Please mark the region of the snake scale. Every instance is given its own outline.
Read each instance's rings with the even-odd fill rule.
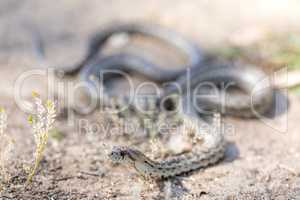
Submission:
[[[178,34],[158,26],[151,25],[131,24],[114,24],[114,25],[106,27],[99,31],[90,41],[88,52],[86,56],[81,63],[74,67],[64,69],[65,73],[71,75],[79,73],[81,80],[85,82],[90,88],[97,87],[97,82],[91,76],[98,77],[102,70],[117,70],[128,73],[137,73],[155,82],[164,83],[172,80],[174,84],[170,84],[163,88],[163,92],[158,99],[158,102],[166,99],[166,107],[173,102],[167,99],[172,94],[178,94],[183,97],[187,92],[187,90],[197,88],[200,94],[212,94],[212,90],[207,83],[214,84],[219,94],[219,98],[197,98],[193,111],[200,112],[207,108],[217,113],[232,115],[240,117],[257,117],[257,113],[261,114],[268,111],[272,103],[274,91],[272,87],[265,87],[253,99],[253,92],[257,85],[265,79],[266,75],[263,71],[253,66],[242,67],[214,62],[209,62],[205,60],[201,49],[196,45]],[[130,165],[140,174],[145,177],[166,178],[174,176],[197,169],[206,167],[219,161],[224,155],[226,144],[224,137],[219,131],[215,134],[207,134],[205,139],[210,141],[206,148],[202,149],[195,146],[192,151],[181,155],[171,157],[161,161],[153,161],[138,150],[131,147],[114,147],[109,156],[114,162]],[[140,35],[154,38],[174,47],[186,56],[187,60],[186,67],[178,70],[163,68],[140,56],[126,53],[120,53],[102,57],[101,52],[108,39],[112,36],[121,33],[129,35]],[[234,90],[226,91],[220,86],[225,83],[234,86]],[[96,96],[95,99],[105,99],[104,104],[111,99],[105,92],[102,97]],[[222,99],[227,92],[226,101]],[[197,87],[204,82],[204,87]]]

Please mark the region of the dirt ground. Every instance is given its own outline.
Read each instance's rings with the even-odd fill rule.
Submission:
[[[243,1],[234,0],[224,1],[182,1],[178,0],[152,1],[123,1],[119,0],[107,1],[102,0],[98,1],[63,0],[58,2],[26,0],[21,2],[17,0],[0,0],[0,73],[1,77],[0,92],[0,105],[6,108],[8,115],[8,132],[15,141],[14,149],[9,168],[12,177],[11,181],[0,194],[0,199],[146,199],[163,199],[167,196],[173,199],[279,199],[300,199],[300,145],[299,124],[300,100],[298,96],[283,89],[277,97],[278,115],[272,119],[248,120],[226,118],[226,122],[234,126],[234,132],[227,137],[231,143],[227,150],[225,160],[215,166],[194,173],[188,176],[177,177],[159,186],[154,184],[152,188],[147,188],[123,167],[112,165],[107,159],[104,144],[108,146],[117,142],[129,142],[122,138],[102,139],[101,134],[89,134],[78,129],[79,116],[74,116],[74,124],[61,117],[56,124],[56,134],[51,136],[45,155],[37,174],[29,187],[23,187],[27,176],[24,166],[33,160],[34,139],[27,121],[28,114],[20,108],[16,99],[18,84],[17,80],[29,70],[55,67],[70,66],[83,58],[88,37],[102,25],[114,21],[139,21],[157,23],[171,28],[194,40],[208,50],[222,48],[230,42],[247,43],[259,39],[260,33],[265,31],[279,33],[291,32],[299,30],[300,10],[300,2],[296,1],[247,0]],[[21,94],[23,99],[29,99],[33,90],[38,92],[45,98],[47,94],[47,79],[43,76],[35,76],[22,83]],[[85,117],[89,124],[97,123],[102,116],[98,113]]]

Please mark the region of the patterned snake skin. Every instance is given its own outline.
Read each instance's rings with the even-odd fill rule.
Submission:
[[[105,27],[91,39],[88,52],[84,60],[78,65],[72,68],[67,68],[63,71],[70,76],[79,72],[81,80],[85,82],[91,88],[98,88],[98,82],[90,77],[99,78],[100,73],[104,70],[121,71],[127,73],[134,73],[142,75],[148,79],[161,84],[171,81],[173,84],[163,85],[162,92],[157,102],[164,102],[164,107],[169,107],[172,103],[170,96],[176,94],[180,97],[184,96],[191,97],[196,96],[192,109],[202,114],[211,113],[219,113],[241,117],[256,117],[261,114],[267,112],[272,104],[273,96],[274,91],[269,82],[265,73],[255,66],[237,66],[232,64],[213,62],[205,60],[201,50],[198,46],[175,33],[158,26],[134,24],[124,24]],[[121,163],[126,163],[132,166],[143,176],[166,178],[213,164],[223,157],[226,143],[222,135],[218,133],[212,144],[205,151],[195,148],[192,152],[180,156],[157,162],[150,159],[137,150],[130,147],[117,147],[112,150],[110,157],[113,161]],[[103,56],[99,55],[104,45],[111,36],[121,33],[129,35],[127,36],[138,35],[155,38],[176,48],[187,57],[187,63],[185,68],[181,67],[181,70],[168,69],[161,67],[142,57],[126,53],[120,53],[107,56]],[[110,102],[110,96],[104,92],[102,97],[96,96],[93,98],[100,99],[104,104]],[[107,76],[106,80],[111,77]]]

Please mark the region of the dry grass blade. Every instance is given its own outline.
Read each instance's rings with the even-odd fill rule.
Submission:
[[[36,112],[34,115],[30,115],[28,120],[31,125],[34,136],[35,142],[36,143],[35,156],[34,154],[35,159],[33,167],[31,169],[27,179],[27,184],[29,184],[34,176],[36,172],[43,157],[46,146],[48,142],[49,135],[49,131],[53,128],[53,125],[55,121],[56,113],[56,107],[55,105],[52,101],[48,100],[45,104],[40,97],[37,93],[33,92],[33,94],[32,94],[36,108]]]

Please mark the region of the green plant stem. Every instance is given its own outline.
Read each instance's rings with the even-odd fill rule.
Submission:
[[[38,153],[36,158],[34,166],[31,171],[29,175],[28,176],[26,183],[26,185],[30,184],[31,183],[34,176],[35,175],[38,168],[43,157],[43,153],[44,149],[43,147]]]

